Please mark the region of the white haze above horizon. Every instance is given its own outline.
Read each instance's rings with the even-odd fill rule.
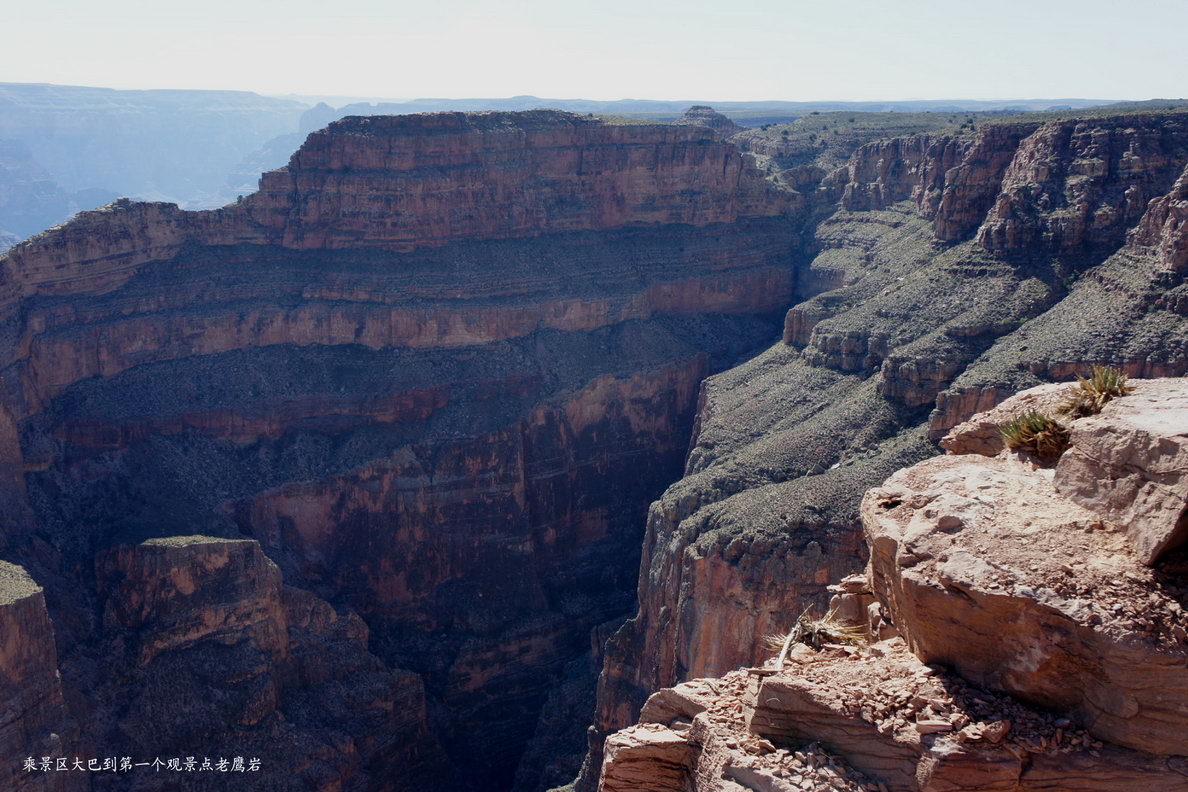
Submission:
[[[1139,99],[1188,97],[1188,69],[1184,68],[1184,31],[1188,29],[1188,3],[1142,0],[995,0],[987,5],[937,0],[876,1],[742,0],[733,3],[698,0],[446,0],[410,2],[403,0],[213,0],[183,5],[160,0],[41,0],[8,7],[0,56],[0,81],[53,83],[130,89],[161,88],[249,90],[267,94],[320,94],[368,97],[501,97],[528,94],[550,98],[736,100],[852,100],[1054,98]]]

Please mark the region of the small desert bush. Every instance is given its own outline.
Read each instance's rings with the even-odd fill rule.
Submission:
[[[1065,402],[1060,406],[1059,411],[1075,418],[1098,414],[1111,399],[1123,396],[1133,391],[1133,387],[1127,384],[1127,375],[1116,368],[1105,366],[1093,366],[1089,378],[1077,375],[1078,383],[1071,387],[1069,395]]]
[[[1008,448],[1015,450],[1029,450],[1044,460],[1056,459],[1069,446],[1069,432],[1059,421],[1044,413],[1033,409],[1025,412],[1007,422],[1001,429],[1001,435]]]
[[[846,624],[838,620],[834,611],[830,611],[822,617],[816,618],[807,610],[798,617],[796,622],[788,633],[767,636],[766,641],[769,648],[780,651],[779,660],[781,664],[789,648],[794,644],[802,643],[818,650],[828,644],[853,645],[864,645],[867,641],[866,631],[862,626]]]

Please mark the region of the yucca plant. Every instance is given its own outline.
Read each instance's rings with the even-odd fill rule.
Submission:
[[[818,650],[827,644],[860,645],[867,643],[867,632],[862,626],[843,623],[836,618],[836,613],[831,610],[822,617],[818,618],[812,616],[807,608],[799,617],[788,633],[768,635],[766,641],[769,648],[780,650],[776,667],[781,667],[792,644],[802,643]]]
[[[1007,422],[1001,429],[1001,435],[1008,448],[1015,450],[1028,450],[1045,460],[1056,459],[1069,446],[1069,431],[1060,422],[1045,413],[1033,409],[1025,412]]]
[[[1077,375],[1077,384],[1071,387],[1068,397],[1059,409],[1060,412],[1074,417],[1082,417],[1098,414],[1109,400],[1133,392],[1133,387],[1127,384],[1128,376],[1116,367],[1094,365],[1088,378]]]

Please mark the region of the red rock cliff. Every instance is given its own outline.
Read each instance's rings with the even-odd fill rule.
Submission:
[[[219,211],[185,212],[172,205],[118,202],[28,240],[0,259],[0,304],[6,321],[0,354],[0,483],[21,512],[6,530],[10,554],[55,584],[48,609],[61,631],[67,688],[101,685],[105,696],[67,698],[87,723],[115,725],[126,747],[197,751],[199,743],[277,713],[291,720],[300,678],[333,690],[332,658],[387,676],[380,701],[406,711],[404,747],[377,738],[377,719],[308,715],[301,732],[314,746],[329,727],[347,734],[346,747],[316,748],[304,779],[361,778],[380,789],[422,785],[418,767],[436,767],[445,786],[457,771],[479,789],[544,783],[542,767],[516,768],[551,692],[589,650],[591,630],[628,610],[646,503],[676,474],[687,443],[698,383],[710,371],[764,340],[792,292],[793,202],[712,131],[692,126],[616,126],[568,114],[545,112],[347,118],[312,136],[284,170],[264,175],[259,192]],[[112,644],[148,675],[137,701],[152,712],[152,685],[209,661],[212,691],[230,684],[220,664],[247,689],[228,699],[254,713],[220,712],[191,726],[165,719],[156,735],[120,721],[120,678],[92,660]],[[354,626],[295,637],[286,582]],[[234,540],[165,551],[151,543],[180,533]],[[582,723],[568,735],[539,734],[579,755]],[[591,684],[588,673],[572,680],[576,697]]]

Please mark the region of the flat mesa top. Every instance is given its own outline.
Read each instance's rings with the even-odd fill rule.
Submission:
[[[600,119],[560,110],[540,109],[521,111],[442,112],[387,115],[347,116],[331,123],[324,131],[328,133],[377,134],[389,135],[405,133],[410,134],[445,133],[474,130],[531,129],[599,125],[604,125]]]
[[[141,543],[146,546],[163,547],[183,547],[200,544],[227,544],[247,542],[252,540],[197,535],[160,537],[147,540]]]
[[[0,606],[8,605],[43,591],[22,567],[0,560]]]

